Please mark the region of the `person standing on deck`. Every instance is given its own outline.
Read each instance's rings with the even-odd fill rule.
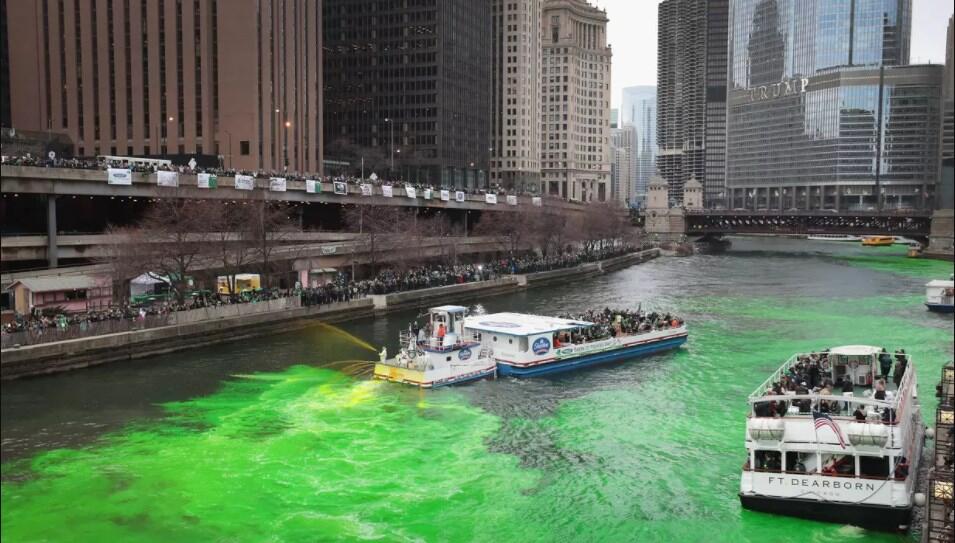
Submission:
[[[883,379],[887,379],[890,374],[892,367],[892,357],[884,347],[879,355],[879,362],[881,371],[881,375]]]

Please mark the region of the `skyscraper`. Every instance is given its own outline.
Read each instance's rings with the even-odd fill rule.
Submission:
[[[612,157],[611,190],[613,199],[628,206],[634,202],[635,194],[635,178],[637,162],[637,128],[629,123],[619,128],[611,128],[611,149]]]
[[[391,177],[449,187],[479,187],[487,184],[491,143],[492,29],[491,0],[451,0],[406,2],[371,0],[324,0],[325,25],[323,34],[326,60],[324,64],[326,112],[324,119],[328,158],[349,160],[355,170],[362,158],[372,167],[389,169]]]
[[[492,100],[491,181],[508,188],[538,192],[540,188],[541,32],[542,0],[492,0]]]
[[[225,166],[237,168],[319,172],[322,164],[322,92],[321,3],[304,0],[277,0],[269,3],[252,0],[77,0],[65,2],[37,1],[6,3],[10,60],[12,125],[29,130],[65,132],[74,140],[77,155],[177,155],[181,158],[197,155],[220,155]]]
[[[727,116],[727,185],[732,207],[866,210],[923,207],[929,202],[937,178],[942,76],[942,66],[908,66],[911,6],[909,0],[878,0],[843,2],[824,0],[732,0],[729,45],[729,86]]]
[[[726,79],[728,0],[666,0],[659,5],[658,42],[657,127],[657,170],[667,183],[671,204],[682,204],[684,184],[693,177],[704,186],[704,204],[710,207],[721,204],[724,182]]]
[[[11,118],[9,56],[8,41],[6,0],[0,0],[0,127],[6,127],[10,125]]]
[[[635,204],[642,205],[646,198],[647,186],[650,178],[656,174],[655,160],[657,149],[656,131],[657,127],[657,95],[655,86],[632,86],[623,89],[621,116],[623,125],[631,124],[637,129],[638,141],[634,150],[632,174],[635,183],[633,196]]]
[[[580,201],[607,201],[610,197],[610,145],[609,136],[610,114],[611,53],[606,41],[607,14],[584,0],[546,0],[544,4],[543,29],[542,114],[542,178],[548,193]]]

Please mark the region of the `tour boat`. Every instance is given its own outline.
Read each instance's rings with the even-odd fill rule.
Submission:
[[[949,313],[955,312],[955,282],[950,276],[950,280],[934,280],[926,284],[926,300],[925,304],[930,311]]]
[[[430,308],[426,325],[417,335],[410,329],[400,334],[400,351],[395,358],[387,359],[387,351],[383,350],[374,369],[374,378],[413,385],[425,388],[432,388],[463,383],[495,376],[496,362],[491,356],[491,351],[481,345],[480,339],[476,339],[464,329],[464,322],[468,311],[466,307],[450,305]]]
[[[887,531],[905,530],[909,526],[913,504],[925,498],[915,492],[925,430],[920,413],[915,369],[909,355],[890,353],[893,369],[905,362],[899,374],[885,380],[884,394],[881,389],[880,347],[854,345],[834,348],[826,352],[798,354],[790,358],[749,397],[746,443],[748,458],[743,467],[739,495],[743,508]],[[813,388],[814,383],[801,382],[795,391],[777,387],[784,379],[791,379],[794,374],[800,379],[818,380],[822,388],[830,381],[835,384],[831,390]]]
[[[895,238],[892,236],[867,236],[862,239],[862,246],[892,246],[895,242]]]
[[[483,347],[490,350],[497,363],[497,374],[505,376],[532,377],[573,370],[617,360],[645,355],[678,347],[687,341],[687,327],[681,320],[646,322],[647,331],[624,333],[619,329],[599,339],[586,340],[585,329],[596,325],[592,322],[554,317],[514,313],[498,313],[486,315],[467,317],[464,329],[480,340]]]
[[[415,333],[414,327],[400,334],[401,349],[396,357],[389,360],[384,349],[374,370],[374,378],[429,388],[458,384],[498,375],[525,377],[545,375],[648,354],[678,347],[687,341],[687,327],[681,320],[650,316],[640,312],[619,312],[620,319],[604,326],[607,334],[587,334],[587,329],[597,325],[589,321],[515,313],[502,313],[468,316],[467,308],[460,306],[441,306],[430,309],[426,325]],[[641,323],[626,333],[620,320],[625,316]]]
[[[815,234],[807,236],[807,240],[820,241],[829,241],[852,242],[857,242],[863,239],[859,236],[838,234]]]

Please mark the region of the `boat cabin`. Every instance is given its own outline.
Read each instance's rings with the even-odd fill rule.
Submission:
[[[830,367],[830,377],[833,382],[842,382],[848,379],[854,386],[868,387],[872,386],[875,380],[880,374],[879,357],[881,349],[873,346],[853,345],[839,347],[831,349],[828,354],[828,360]]]
[[[497,360],[514,361],[530,361],[556,357],[557,350],[563,350],[584,344],[580,331],[594,325],[590,322],[553,317],[511,313],[497,313],[470,317],[465,322],[466,332],[476,338],[484,348],[492,349]]]
[[[419,329],[415,341],[416,345],[426,351],[444,352],[470,346],[476,343],[472,338],[466,338],[464,332],[464,321],[468,311],[467,307],[454,305],[444,305],[429,309],[424,327]],[[406,340],[401,344],[409,344]]]
[[[926,306],[934,310],[946,310],[950,311],[955,303],[955,281],[950,280],[933,280],[926,284]]]

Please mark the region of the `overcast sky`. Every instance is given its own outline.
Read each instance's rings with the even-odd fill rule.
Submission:
[[[608,38],[613,50],[612,81],[612,107],[618,107],[621,99],[621,89],[626,86],[656,84],[657,16],[657,0],[590,0],[596,5],[607,10],[609,19]],[[913,0],[913,12],[911,58],[911,63],[945,63],[945,41],[949,16],[953,13],[953,0]]]

